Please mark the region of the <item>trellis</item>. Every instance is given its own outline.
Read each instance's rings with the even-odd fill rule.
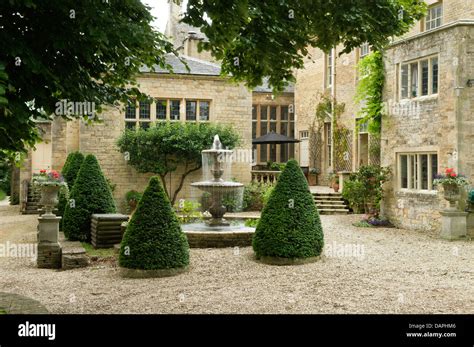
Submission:
[[[343,126],[339,125],[336,129],[335,127],[333,134],[334,138],[334,171],[352,171],[352,157],[353,155],[352,150],[352,146],[353,132],[347,128]]]

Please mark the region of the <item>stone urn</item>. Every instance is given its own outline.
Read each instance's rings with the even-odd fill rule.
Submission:
[[[55,216],[52,212],[54,208],[58,203],[58,194],[61,186],[57,185],[41,185],[40,188],[41,192],[41,196],[40,203],[43,206],[44,210],[44,214],[42,215],[49,216]]]
[[[449,206],[448,210],[453,211],[457,211],[456,202],[460,200],[461,196],[461,194],[460,187],[456,184],[443,184],[444,198],[449,202]]]

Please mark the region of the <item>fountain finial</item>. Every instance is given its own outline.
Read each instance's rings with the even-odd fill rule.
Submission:
[[[214,137],[214,139],[212,147],[213,150],[221,150],[222,148],[222,144],[221,142],[218,134],[217,133]]]

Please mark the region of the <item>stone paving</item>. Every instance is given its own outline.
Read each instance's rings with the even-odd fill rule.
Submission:
[[[44,306],[39,302],[37,301],[22,295],[10,293],[4,293],[0,292],[0,313],[13,314],[47,314],[49,313],[45,306]]]

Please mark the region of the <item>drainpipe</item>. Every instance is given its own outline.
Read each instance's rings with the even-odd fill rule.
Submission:
[[[331,109],[331,166],[334,173],[335,173],[335,168],[334,145],[334,136],[335,114],[335,108],[336,86],[336,70],[335,66],[336,60],[335,53],[336,55],[336,49],[332,47],[331,66],[332,64],[331,72],[332,78],[331,76],[332,81],[331,90],[331,104],[332,102]]]

